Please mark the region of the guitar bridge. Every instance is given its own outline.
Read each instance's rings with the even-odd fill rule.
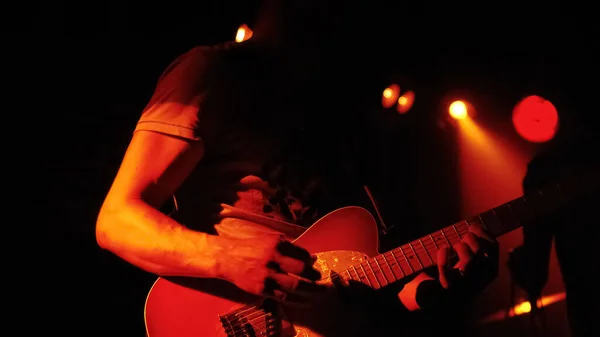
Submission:
[[[267,310],[263,307],[248,305],[237,309],[224,315],[219,315],[220,322],[227,337],[246,337],[269,336],[280,336],[281,327],[281,321],[271,310]]]

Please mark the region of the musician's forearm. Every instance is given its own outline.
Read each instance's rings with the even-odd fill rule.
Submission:
[[[220,237],[200,232],[189,230],[164,214],[140,200],[130,202],[125,206],[118,207],[118,211],[105,208],[101,211],[97,221],[96,234],[98,243],[101,247],[110,251],[127,261],[149,272],[163,276],[219,277],[219,259],[227,249],[228,241]]]

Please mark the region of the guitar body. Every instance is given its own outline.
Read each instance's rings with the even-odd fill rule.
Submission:
[[[245,292],[228,282],[216,279],[158,278],[149,292],[145,306],[145,320],[148,337],[185,337],[268,336],[329,337],[288,321],[296,321],[292,310],[283,310],[282,314],[252,310],[261,305],[263,299]],[[378,252],[378,232],[376,222],[370,213],[363,208],[351,206],[338,209],[320,219],[295,240],[296,244],[319,256],[314,266],[324,277],[331,272],[341,272],[365,258],[376,256]],[[312,312],[311,314],[323,318],[324,314]],[[275,324],[280,328],[267,328]]]
[[[319,303],[308,308],[291,307],[288,303],[281,304],[245,292],[230,283],[215,279],[181,278],[159,278],[149,292],[145,307],[146,330],[149,337],[244,337],[257,336],[302,337],[367,336],[376,335],[368,326],[386,331],[384,335],[389,335],[388,322],[394,330],[400,325],[393,315],[395,310],[375,310],[362,300],[374,296],[371,288],[379,289],[434,265],[433,257],[441,247],[451,247],[462,239],[472,225],[479,225],[496,238],[527,223],[535,223],[535,219],[549,216],[578,200],[597,195],[600,184],[600,172],[594,168],[558,182],[527,196],[517,198],[468,220],[458,222],[382,254],[378,254],[378,233],[375,220],[369,212],[359,207],[344,207],[330,213],[319,220],[296,239],[295,243],[318,257],[315,266],[324,279],[318,283],[327,283],[338,277],[368,285],[367,292],[352,292],[351,302],[337,300],[345,296],[317,296],[313,299]],[[365,323],[364,317],[374,318],[370,325]]]

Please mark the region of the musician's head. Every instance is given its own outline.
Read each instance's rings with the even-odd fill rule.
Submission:
[[[380,0],[361,1],[357,0],[255,0],[260,2],[259,11],[253,16],[257,19],[249,24],[253,30],[252,41],[268,46],[286,55],[281,58],[286,65],[290,64],[296,80],[300,78],[312,79],[312,76],[331,76],[341,81],[344,75],[353,79],[362,78],[371,73],[378,63],[369,61],[377,58],[381,44],[372,41],[379,38],[382,31],[380,25],[373,23],[382,11],[384,1]],[[348,69],[348,64],[359,64],[362,65]]]

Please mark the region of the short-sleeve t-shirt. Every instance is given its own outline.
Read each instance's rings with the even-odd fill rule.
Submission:
[[[352,197],[360,191],[352,182],[354,165],[344,162],[350,157],[352,128],[343,125],[349,121],[338,118],[344,114],[334,113],[332,104],[326,104],[328,91],[320,89],[321,77],[295,76],[292,82],[289,74],[282,72],[277,61],[248,42],[196,47],[183,54],[168,66],[160,77],[154,93],[137,124],[135,131],[151,131],[203,142],[206,154],[175,194],[178,210],[171,216],[189,228],[231,237],[242,238],[266,234],[295,236],[325,213],[352,202]],[[303,74],[302,64],[294,69],[297,75]],[[330,182],[333,176],[340,184]]]

